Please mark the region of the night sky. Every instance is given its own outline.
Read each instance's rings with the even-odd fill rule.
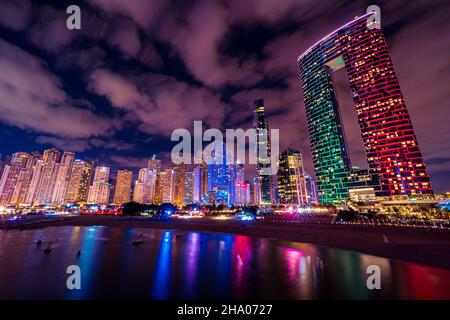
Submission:
[[[245,129],[251,126],[253,99],[265,98],[267,118],[271,127],[280,129],[280,148],[292,147],[303,151],[307,171],[313,173],[303,100],[296,60],[307,48],[327,34],[365,12],[370,4],[381,6],[381,25],[389,44],[393,60],[435,192],[450,191],[450,1],[400,1],[225,0],[221,1],[115,0],[63,1],[0,0],[0,152],[3,157],[17,151],[42,151],[50,147],[77,152],[77,157],[118,168],[141,168],[154,153],[166,159],[174,143],[170,141],[170,133],[177,128],[192,129],[194,120],[202,120],[208,127]],[[361,140],[345,74],[337,75],[339,100],[341,105],[353,164],[365,166]],[[77,3],[81,8],[81,30],[68,31],[66,27],[66,6]]]

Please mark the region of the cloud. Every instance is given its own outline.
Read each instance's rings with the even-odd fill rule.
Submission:
[[[108,132],[113,126],[111,121],[95,114],[89,110],[83,109],[70,105],[70,99],[62,89],[61,80],[52,74],[41,60],[14,46],[0,39],[0,119],[18,127],[68,137],[85,137],[102,135]]]
[[[31,6],[29,2],[25,0],[18,0],[16,1],[8,1],[4,3],[2,1],[2,6],[0,12],[0,24],[15,31],[22,31],[27,27],[30,22],[31,18]]]
[[[204,88],[189,85],[166,76],[153,74],[137,81],[104,69],[98,69],[90,75],[89,89],[93,92],[105,96],[113,106],[127,111],[132,115],[131,119],[139,121],[138,129],[147,133],[169,136],[174,129],[181,128],[192,129],[194,120],[201,120],[211,127],[221,127],[226,106],[220,99],[220,96]]]
[[[141,43],[139,37],[139,31],[136,25],[131,21],[127,19],[116,19],[116,23],[113,24],[112,31],[108,37],[110,44],[119,48],[126,57],[136,57],[141,49]]]
[[[115,140],[115,139],[104,140],[99,138],[83,139],[63,138],[52,136],[36,136],[36,142],[43,145],[50,145],[63,150],[68,151],[79,152],[83,152],[88,150],[99,149],[109,149],[117,151],[127,151],[135,149],[135,145]]]
[[[151,157],[146,158],[138,157],[130,157],[114,155],[110,157],[111,162],[120,167],[129,168],[143,168],[147,167],[149,158]]]
[[[83,139],[67,139],[49,136],[36,136],[36,142],[43,145],[50,145],[62,150],[66,151],[79,152],[83,152],[90,149],[89,142]]]
[[[133,83],[122,76],[105,69],[97,69],[90,75],[88,89],[91,91],[108,98],[111,103],[116,107],[129,110],[135,110],[139,108],[147,108],[151,104],[149,97],[139,91],[139,90]]]

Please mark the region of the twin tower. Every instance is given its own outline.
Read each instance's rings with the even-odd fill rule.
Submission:
[[[302,84],[314,167],[316,176],[320,202],[340,204],[348,199],[352,184],[352,170],[339,108],[333,81],[333,72],[342,68],[347,71],[354,104],[356,109],[364,147],[369,167],[369,173],[377,182],[376,195],[383,196],[425,194],[433,193],[430,182],[393,65],[385,39],[381,30],[376,28],[370,29],[367,25],[368,14],[352,21],[331,33],[314,45],[299,57],[298,62]]]

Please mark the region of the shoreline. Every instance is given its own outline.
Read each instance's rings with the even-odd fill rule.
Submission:
[[[416,263],[439,268],[450,270],[450,232],[443,230],[412,229],[404,227],[360,225],[340,225],[324,223],[314,223],[304,222],[298,223],[262,222],[244,223],[233,220],[213,220],[208,218],[183,220],[175,219],[158,221],[145,219],[126,217],[76,216],[55,220],[43,219],[24,226],[23,230],[54,226],[98,226],[128,228],[144,228],[169,229],[183,231],[213,232],[228,233],[263,238],[272,238],[295,242],[305,243],[353,251],[361,253],[390,259]]]

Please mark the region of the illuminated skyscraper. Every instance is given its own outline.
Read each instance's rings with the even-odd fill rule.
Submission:
[[[230,174],[229,167],[226,162],[226,152],[224,143],[214,143],[213,148],[212,148],[214,156],[208,160],[208,193],[215,193],[215,198],[216,203],[226,204],[230,204],[230,183],[231,179]]]
[[[160,179],[160,184],[161,202],[164,203],[173,203],[174,197],[174,183],[175,173],[173,169],[169,168],[159,173]]]
[[[89,191],[88,201],[89,203],[104,204],[108,204],[109,200],[109,197],[111,186],[109,182],[110,167],[101,166],[97,166],[95,170],[94,178],[93,183]]]
[[[259,192],[257,195],[257,203],[262,204],[269,204],[273,202],[272,176],[262,173],[270,167],[270,158],[271,152],[269,130],[269,126],[265,118],[264,99],[259,99],[254,101],[254,114],[253,127],[256,131],[257,137],[257,162],[256,166],[257,174],[257,181],[256,179],[257,187],[254,189]],[[263,152],[266,151],[266,156]],[[259,152],[263,151],[262,154]]]
[[[42,159],[38,160],[34,167],[33,177],[32,178],[26,201],[28,203],[33,203],[46,204],[51,203],[54,188],[59,166],[58,162],[61,156],[61,154],[58,150],[54,149],[49,149],[44,151]]]
[[[88,199],[89,191],[93,168],[94,163],[76,159],[78,160],[74,161],[67,190],[65,197],[65,202],[86,202]]]
[[[28,189],[29,180],[30,180],[32,172],[33,157],[27,153],[23,152],[13,153],[10,165],[5,165],[0,181],[0,204],[18,203],[23,202]]]
[[[208,174],[206,165],[198,165],[193,168],[193,202],[197,202],[196,203],[200,202],[207,192],[208,180]]]
[[[63,204],[65,199],[65,197],[69,183],[70,177],[75,156],[74,152],[64,152],[61,158],[61,161],[58,167],[58,171],[57,171],[55,184],[52,197],[52,203]]]
[[[306,202],[311,203],[316,203],[318,202],[317,191],[315,181],[312,176],[308,175],[305,175],[305,180],[307,192],[308,201]]]
[[[431,186],[406,106],[390,56],[387,44],[380,28],[369,29],[366,24],[369,13],[350,22],[326,36],[301,55],[298,60],[303,90],[314,165],[320,202],[325,203],[343,203],[349,196],[348,176],[352,173],[339,107],[333,82],[333,72],[343,68],[347,71],[354,104],[356,108],[364,146],[371,174],[377,175],[381,188],[379,195],[403,195],[432,193]]]
[[[184,181],[185,185],[184,192],[185,192],[184,199],[184,203],[191,203],[193,202],[194,180],[194,172],[192,171],[190,171],[185,173],[185,177]]]
[[[280,154],[279,162],[278,181],[278,190],[280,201],[281,203],[298,204],[304,204],[308,203],[307,191],[302,156],[300,152],[289,148]]]
[[[133,201],[140,203],[147,204],[153,203],[154,201],[156,182],[158,174],[157,170],[148,168],[144,168],[139,171],[138,179],[137,179],[135,184],[133,197]]]
[[[155,154],[148,162],[148,166],[146,166],[150,169],[157,170],[155,171],[160,172],[162,169],[162,160],[158,159],[156,159]]]
[[[247,187],[248,187],[245,181],[245,168],[243,164],[230,165],[230,173],[231,177],[230,184],[230,195],[231,201],[230,199],[231,204],[238,205],[245,205],[247,201],[246,199]]]
[[[131,190],[132,178],[133,174],[132,171],[124,170],[118,170],[117,175],[114,193],[114,197],[113,201],[115,205],[116,204],[121,205],[130,201],[131,194]]]
[[[178,205],[180,205],[184,204],[185,190],[185,174],[186,170],[184,164],[179,164],[181,165],[172,165],[172,168],[174,176],[173,179],[174,179],[173,184],[173,204]]]

